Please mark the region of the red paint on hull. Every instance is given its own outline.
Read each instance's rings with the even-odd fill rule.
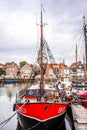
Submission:
[[[85,99],[87,100],[87,91],[83,91],[85,92],[82,92],[78,94],[80,97],[80,98],[84,99],[84,103],[83,101],[82,104],[82,105],[87,108],[87,101],[85,101]]]
[[[87,102],[82,102],[82,105],[87,108]]]
[[[19,110],[20,113],[28,117],[34,118],[41,121],[47,120],[51,118],[53,118],[59,115],[59,116],[63,114],[65,111],[66,113],[67,108],[67,104],[62,104],[48,103],[28,103],[30,104],[25,104],[21,110]],[[17,111],[23,104],[17,104],[16,107]]]
[[[83,98],[87,98],[87,91],[82,92],[78,93],[79,96]]]

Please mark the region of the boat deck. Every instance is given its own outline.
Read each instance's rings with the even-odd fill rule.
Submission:
[[[55,103],[58,104],[56,103],[61,104],[67,104],[67,102],[63,101],[59,100],[61,101],[52,100],[54,99],[49,99],[46,101],[43,99],[42,99],[39,101],[36,100],[38,99],[24,99],[20,100],[17,100],[17,103],[21,104],[30,103],[42,103],[40,102],[44,103],[43,102],[49,103],[53,103],[53,104]]]
[[[79,104],[71,104],[72,113],[74,122],[75,130],[87,130],[87,108],[86,108]]]

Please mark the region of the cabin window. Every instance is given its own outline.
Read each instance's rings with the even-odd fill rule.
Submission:
[[[54,91],[46,91],[45,94],[48,95],[54,95]]]
[[[31,96],[38,96],[39,90],[35,89],[37,90],[27,90],[26,93],[27,97],[28,95]]]

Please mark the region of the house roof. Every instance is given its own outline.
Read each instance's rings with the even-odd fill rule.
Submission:
[[[84,66],[80,61],[79,62],[75,63],[77,62],[72,63],[69,68],[72,69],[76,68],[76,66],[80,66],[81,65],[83,69]]]
[[[4,68],[4,64],[0,63],[0,68]]]
[[[60,64],[62,63],[58,64],[54,64],[50,63],[50,65],[48,62],[48,66],[47,64],[48,68],[54,68],[55,66],[58,67],[59,70],[64,69],[62,70],[67,69],[68,69],[70,68],[66,65]]]

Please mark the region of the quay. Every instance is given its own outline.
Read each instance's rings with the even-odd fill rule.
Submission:
[[[31,80],[29,79],[0,79],[0,83],[3,83],[4,84],[6,80],[7,83],[7,80],[10,84],[10,82],[13,83],[15,82],[13,81],[18,81],[14,83],[27,83]]]
[[[36,83],[40,81],[40,79],[32,79],[34,78],[30,79],[22,79],[20,78],[12,79],[8,78],[10,79],[0,79],[0,83],[5,83],[3,82],[7,80],[10,81],[15,81],[16,79],[17,83],[27,83],[31,82],[32,83]],[[47,83],[51,83],[50,79],[46,79],[45,82]],[[54,79],[53,82],[56,82],[56,79]]]
[[[84,107],[80,104],[71,104],[72,115],[73,117],[73,121],[75,129],[76,130],[87,130],[87,108]]]

